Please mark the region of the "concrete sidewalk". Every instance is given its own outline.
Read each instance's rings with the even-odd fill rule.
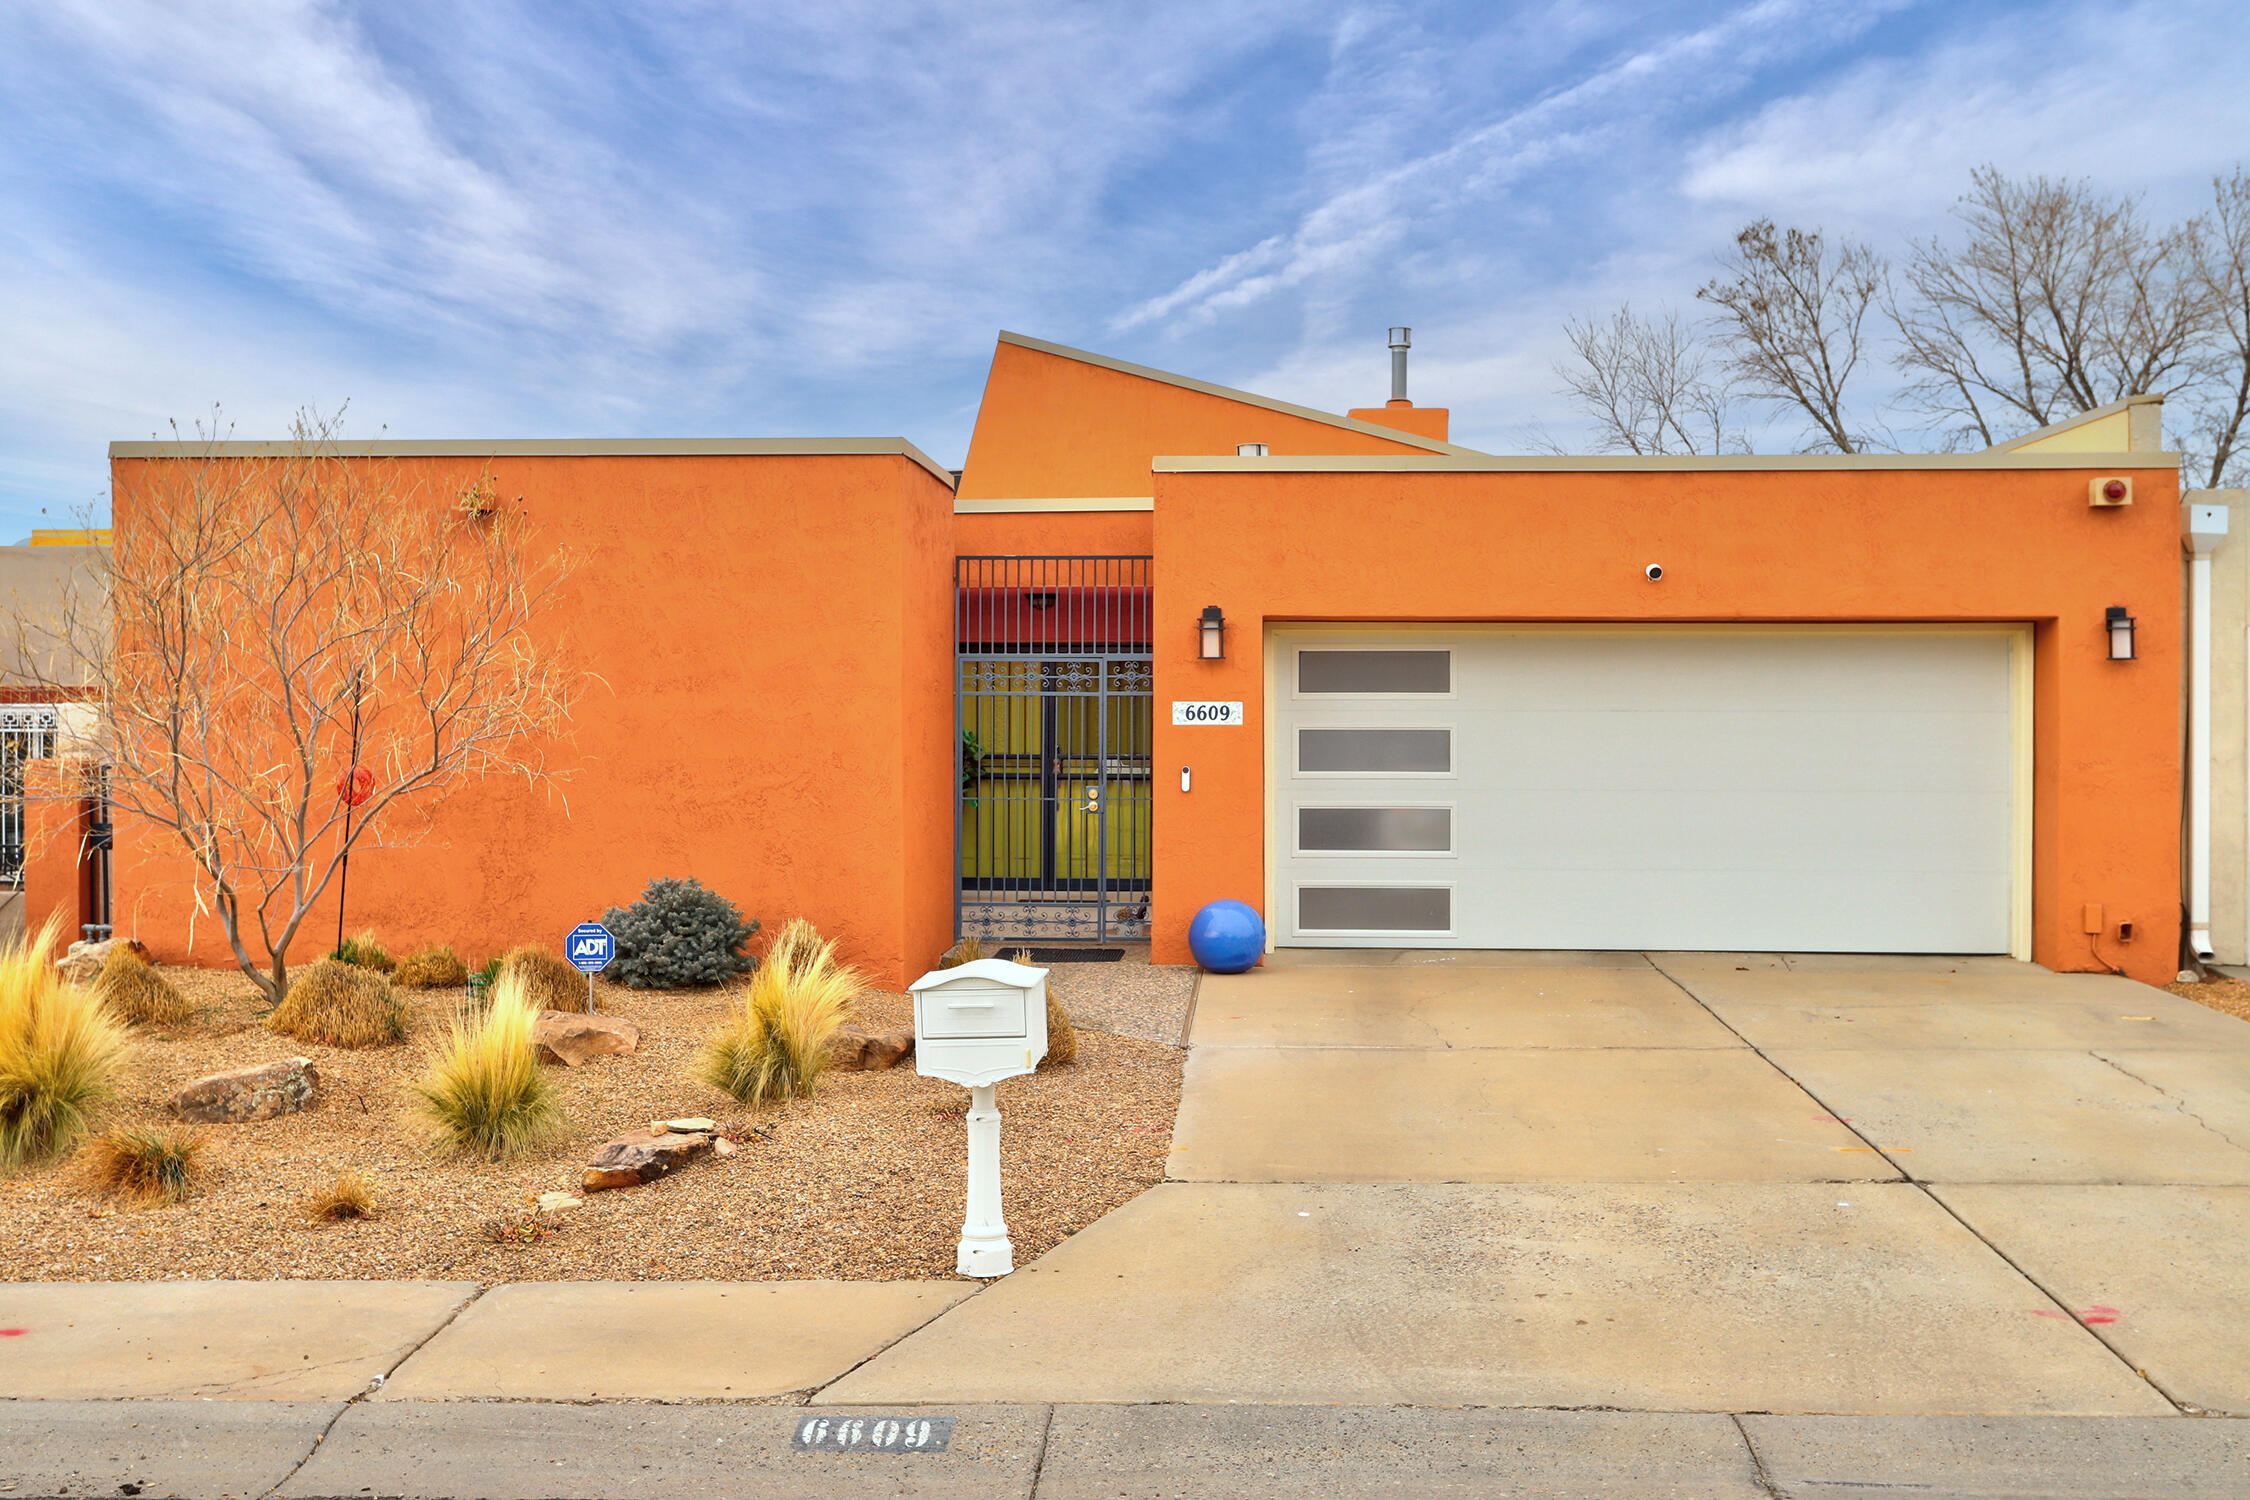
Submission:
[[[1506,1495],[1519,1500],[1576,1500],[1589,1495],[1708,1500],[1894,1500],[1898,1495],[2122,1500],[2243,1495],[2250,1472],[2250,1424],[2223,1420],[1802,1417],[1350,1407],[946,1406],[822,1413],[773,1406],[501,1403],[59,1402],[0,1402],[0,1467],[14,1495],[237,1497],[405,1496],[405,1500],[837,1500],[908,1496],[926,1500],[1298,1500],[1429,1500]],[[945,1438],[943,1452],[874,1448],[879,1437],[898,1445],[909,1421]]]

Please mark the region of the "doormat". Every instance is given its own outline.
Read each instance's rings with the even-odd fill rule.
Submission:
[[[1044,965],[1078,963],[1115,962],[1121,960],[1125,951],[1120,948],[1039,947],[1029,947],[1031,963]],[[1006,955],[1020,950],[1008,947]]]

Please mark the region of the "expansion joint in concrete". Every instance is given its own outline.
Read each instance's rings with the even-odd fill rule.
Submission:
[[[2186,1415],[2190,1408],[2073,1312],[2068,1303],[1980,1230],[1933,1189],[1929,1183],[1914,1176],[1872,1138],[1850,1123],[1843,1115],[1710,1006],[1692,988],[1651,959],[1652,967],[1741,1041],[1748,1048],[1882,1158],[1900,1170],[1902,1179],[1974,1238],[2051,1304],[2051,1308],[2084,1332],[2179,1412]]]
[[[311,1462],[345,1414],[380,1389],[401,1366],[447,1329],[470,1307],[486,1294],[489,1288],[481,1287],[457,1304],[447,1316],[432,1327],[420,1338],[409,1344],[391,1364],[341,1405],[313,1437],[305,1452],[277,1482],[261,1495],[260,1500],[268,1500],[280,1494],[306,1465]]]
[[[1785,1500],[1782,1491],[1777,1488],[1768,1472],[1762,1456],[1739,1414],[1730,1414],[1730,1419],[1749,1459],[1755,1481],[1766,1494],[1776,1500]]]

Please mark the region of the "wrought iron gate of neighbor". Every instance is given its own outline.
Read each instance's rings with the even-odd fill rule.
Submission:
[[[1106,940],[1147,936],[1151,865],[1153,663],[1149,631],[1150,557],[960,557],[956,564],[957,729],[959,745],[957,935],[992,940]]]
[[[0,889],[20,888],[24,863],[26,766],[29,761],[54,755],[59,711],[52,705],[0,705]]]

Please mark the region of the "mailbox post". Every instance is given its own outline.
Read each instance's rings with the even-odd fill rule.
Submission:
[[[962,1084],[972,1091],[967,1119],[968,1155],[966,1207],[956,1266],[961,1275],[995,1277],[1012,1272],[1012,1250],[1003,1217],[999,1165],[1000,1118],[994,1087],[999,1080],[1032,1072],[1046,1053],[1046,970],[999,959],[985,959],[928,974],[913,983],[917,1073]]]

